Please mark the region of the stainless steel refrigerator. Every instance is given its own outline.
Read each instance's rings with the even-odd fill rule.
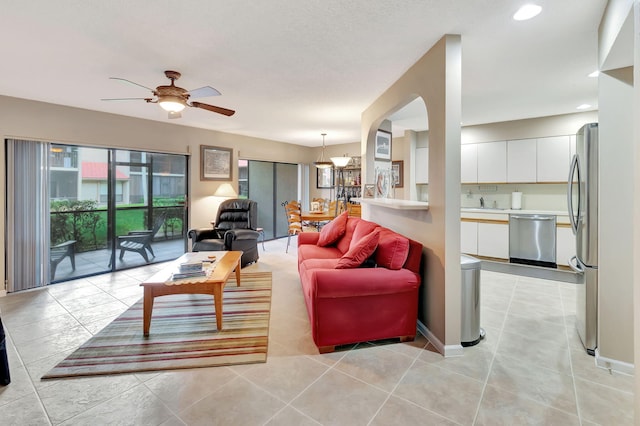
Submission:
[[[582,127],[577,134],[576,143],[576,152],[571,163],[568,182],[568,206],[571,225],[576,238],[576,255],[569,262],[570,266],[579,274],[580,278],[577,289],[576,325],[579,336],[588,354],[594,355],[598,343],[597,339],[598,271],[598,123],[591,123]]]

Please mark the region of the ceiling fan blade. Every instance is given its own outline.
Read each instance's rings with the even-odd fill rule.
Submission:
[[[169,111],[168,114],[168,118],[170,119],[174,119],[181,118],[182,116],[180,112],[175,112]]]
[[[212,87],[208,86],[205,86],[200,88],[194,89],[189,91],[190,98],[199,98],[213,96],[218,96],[222,94],[219,91]]]
[[[152,92],[153,94],[154,90],[155,89],[152,89],[143,85],[139,84],[129,80],[123,78],[113,77],[109,77],[110,79],[122,81],[134,85],[144,88]]]
[[[236,113],[235,112],[234,110],[226,109],[224,108],[211,105],[198,102],[192,102],[191,106],[198,108],[204,109],[209,111],[218,113],[227,116],[231,116]]]
[[[103,98],[102,101],[120,101],[137,100],[149,100],[152,98]]]

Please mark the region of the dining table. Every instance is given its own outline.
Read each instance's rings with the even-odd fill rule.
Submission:
[[[311,211],[301,211],[301,220],[316,228],[319,232],[323,225],[335,218],[335,212],[326,210],[317,212]]]
[[[320,211],[316,212],[312,211],[302,211],[301,216],[301,220],[305,221],[316,222],[329,221],[335,218],[335,212],[326,210],[324,211]]]

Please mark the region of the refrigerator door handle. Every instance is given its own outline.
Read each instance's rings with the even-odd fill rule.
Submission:
[[[577,256],[572,256],[574,257],[570,258],[568,264],[571,269],[575,272],[580,274],[584,274],[584,270],[581,265],[577,258]]]
[[[574,213],[573,204],[573,178],[576,171],[578,175],[578,183],[579,185],[580,174],[578,166],[578,156],[574,155],[571,162],[568,180],[567,200],[568,206],[568,210],[571,227],[574,235],[578,233],[578,226],[576,217]],[[580,206],[581,202],[580,197],[580,190],[578,190],[578,216],[580,213]]]

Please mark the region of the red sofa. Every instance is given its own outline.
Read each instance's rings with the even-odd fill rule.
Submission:
[[[374,223],[355,217],[349,217],[344,213],[325,226],[320,233],[302,233],[298,235],[298,268],[312,330],[313,338],[321,353],[334,351],[336,346],[359,342],[393,338],[408,341],[415,339],[416,329],[422,248],[421,244]]]

